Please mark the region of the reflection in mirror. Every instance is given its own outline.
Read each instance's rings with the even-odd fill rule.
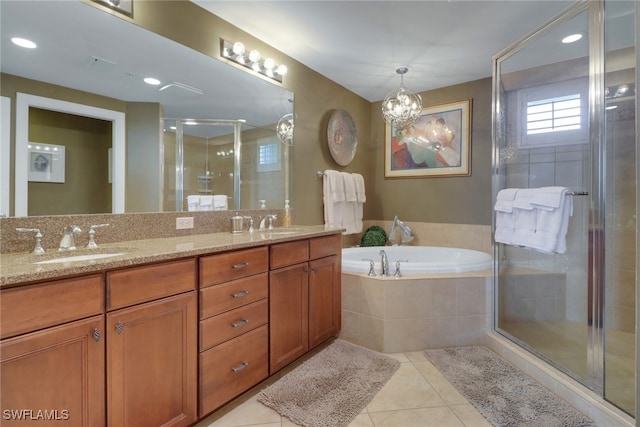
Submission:
[[[167,191],[175,188],[175,181],[167,177],[166,158],[175,148],[162,146],[169,143],[160,124],[162,117],[201,119],[244,120],[243,140],[252,141],[244,136],[259,129],[275,134],[276,125],[282,116],[293,113],[292,94],[279,85],[227,64],[153,33],[87,3],[76,1],[2,1],[0,5],[0,62],[2,74],[2,95],[15,102],[17,92],[121,112],[126,115],[126,167],[115,158],[113,167],[125,167],[125,212],[153,212],[176,209],[177,205],[187,209],[186,200],[181,204],[172,203],[164,196]],[[265,194],[264,189],[254,188],[266,182],[279,191],[288,188],[288,157],[278,178],[271,180],[263,173],[254,180],[244,164],[258,148],[244,148],[243,170],[225,172],[234,174],[234,181],[243,187],[239,208],[256,208],[258,194]],[[207,167],[220,178],[212,180],[213,189],[233,197],[235,189],[223,188],[229,177],[223,179],[224,165],[215,165],[212,155],[229,146],[219,141],[224,135],[206,135],[203,147],[209,150]],[[9,39],[17,34],[34,39],[38,47],[27,51],[12,44]],[[2,200],[8,196],[10,203],[9,214],[17,214],[14,194],[7,195],[10,186],[2,185]],[[277,207],[285,197],[278,194],[274,196],[265,193],[269,207]],[[162,84],[153,86],[143,83],[143,77],[156,77]],[[13,192],[26,191],[27,181],[21,177]],[[115,209],[116,201],[112,200],[99,210]],[[80,166],[67,162],[67,171]],[[65,213],[38,211],[37,215]],[[15,171],[15,159],[10,159],[10,168]],[[199,172],[192,166],[196,183]],[[12,152],[16,152],[15,141],[11,141]],[[90,191],[104,193],[104,188]],[[280,156],[285,156],[281,146]]]

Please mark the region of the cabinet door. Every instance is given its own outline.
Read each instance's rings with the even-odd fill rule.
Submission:
[[[309,347],[310,349],[323,342],[330,337],[338,334],[341,322],[341,275],[338,256],[334,255],[309,262],[310,264],[309,287]]]
[[[197,395],[197,309],[196,292],[191,292],[116,311],[107,314],[107,399],[108,425],[113,427],[174,426],[188,426],[196,420]]]
[[[308,350],[308,264],[304,263],[270,272],[269,310],[270,336],[270,374],[274,373],[302,355]]]
[[[1,341],[0,348],[1,405],[3,426],[41,425],[72,426],[102,426],[105,422],[105,385],[104,372],[105,362],[104,317],[101,315]]]

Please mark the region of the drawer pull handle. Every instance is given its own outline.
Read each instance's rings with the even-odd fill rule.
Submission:
[[[249,323],[249,320],[247,319],[243,319],[237,322],[231,323],[231,327],[235,328],[243,326]]]
[[[93,334],[92,335],[95,341],[98,342],[100,340],[101,336],[100,332],[98,328],[94,328],[93,330]]]
[[[241,263],[232,265],[232,269],[241,269],[246,268],[250,265],[249,264],[248,262],[243,262]]]
[[[230,371],[237,372],[246,368],[249,364],[249,363],[245,361],[246,362],[242,362],[241,365],[240,365],[236,367],[232,367]]]
[[[248,290],[244,290],[242,291],[237,293],[231,294],[232,299],[233,298],[237,298],[245,296],[249,294],[249,292]]]

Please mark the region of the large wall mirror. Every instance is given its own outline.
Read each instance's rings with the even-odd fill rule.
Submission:
[[[270,208],[280,207],[289,196],[291,160],[290,146],[279,142],[275,130],[280,117],[293,113],[293,94],[276,83],[225,63],[154,33],[82,1],[1,1],[0,6],[2,96],[10,99],[14,113],[9,116],[11,153],[3,151],[0,160],[9,166],[10,176],[3,167],[2,200],[9,200],[10,210],[3,204],[2,209],[16,216],[121,212],[150,212],[188,210],[188,195],[225,195],[229,209],[258,209],[264,203]],[[33,162],[36,144],[65,147],[64,180],[54,182],[38,179],[33,167],[47,167],[41,160]],[[11,37],[31,38],[38,46],[34,50],[13,45]],[[142,80],[147,77],[158,79],[160,84],[150,86]],[[124,147],[121,136],[121,115],[125,123]],[[99,115],[83,114],[85,110],[100,111]]]

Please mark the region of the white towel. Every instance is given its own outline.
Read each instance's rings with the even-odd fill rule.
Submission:
[[[501,199],[503,203],[494,205],[496,212],[496,220],[495,241],[530,248],[545,253],[566,253],[566,236],[568,229],[569,218],[573,213],[573,200],[568,194],[568,189],[564,187],[544,187],[542,188],[518,189],[514,196],[512,211],[508,213],[508,200],[513,192],[503,194]]]
[[[357,233],[362,232],[363,228],[363,205],[366,200],[365,186],[363,176],[359,174],[355,173],[352,175],[355,182],[356,190],[356,201],[354,204],[354,215],[355,229]]]
[[[206,196],[202,195],[204,196],[200,196],[200,206],[199,210],[202,211],[208,211],[213,210],[213,196]]]
[[[353,234],[357,232],[356,219],[355,217],[357,201],[356,192],[356,186],[355,179],[351,173],[343,172],[341,174],[344,181],[345,197],[345,207],[343,212],[342,225],[346,231],[342,234]]]
[[[228,199],[226,195],[213,195],[213,210],[227,210],[228,208]]]
[[[324,209],[325,225],[331,227],[342,227],[343,217],[345,206],[344,180],[340,172],[331,170],[326,170],[323,175],[323,197]]]
[[[518,189],[507,188],[499,191],[496,197],[496,203],[493,208],[496,212],[496,225],[494,238],[496,242],[508,244],[512,244],[515,225],[515,215],[513,214],[514,202]]]
[[[200,196],[198,195],[188,195],[187,197],[188,211],[197,211],[199,210],[200,200]]]

